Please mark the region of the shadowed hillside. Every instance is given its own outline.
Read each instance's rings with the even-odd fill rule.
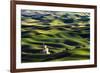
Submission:
[[[60,61],[77,60],[86,60],[90,58],[90,23],[90,14],[85,12],[69,12],[51,11],[41,11],[25,10],[21,10],[21,46],[22,62],[37,62],[54,61]],[[42,52],[46,50],[44,49],[48,49],[49,54]]]

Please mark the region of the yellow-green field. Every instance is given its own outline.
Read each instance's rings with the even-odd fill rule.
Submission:
[[[79,60],[85,60],[90,59],[90,14],[86,12],[69,12],[51,11],[43,11],[21,10],[21,61],[24,62],[37,62],[54,61],[62,61]],[[45,44],[48,48],[50,54],[43,53],[44,47]]]

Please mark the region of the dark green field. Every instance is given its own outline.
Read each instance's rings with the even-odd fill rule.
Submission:
[[[43,11],[21,10],[21,61],[24,62],[38,62],[55,61],[61,61],[78,60],[85,60],[90,59],[90,14],[86,12],[70,12],[52,11]],[[49,54],[47,54],[43,52],[44,48],[44,45],[46,45],[49,51]]]

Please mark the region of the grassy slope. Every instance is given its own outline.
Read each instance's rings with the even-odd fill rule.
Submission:
[[[90,25],[86,26],[86,22],[88,25],[89,21],[85,20],[84,21],[81,17],[82,13],[77,13],[75,14],[71,13],[67,13],[64,15],[68,15],[69,16],[67,17],[63,16],[63,15],[59,17],[61,18],[56,19],[51,15],[45,16],[41,18],[35,19],[37,18],[26,17],[22,17],[22,49],[22,62],[36,62],[53,61],[59,61],[76,60],[84,60],[89,59],[89,30],[89,26]],[[51,54],[50,55],[42,54],[41,52],[43,49],[43,43],[45,43],[48,47],[50,51]],[[67,18],[70,20],[70,22],[63,22],[68,20],[64,18]],[[82,21],[84,25],[80,25],[80,21],[82,24]],[[83,14],[85,16],[86,16],[84,12]],[[73,21],[74,18],[74,23]],[[77,16],[75,15],[77,14]],[[72,20],[72,23],[71,21]],[[83,27],[80,27],[81,26]]]

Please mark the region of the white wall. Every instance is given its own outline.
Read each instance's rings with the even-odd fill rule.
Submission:
[[[10,0],[0,0],[0,73],[11,73],[9,72],[10,66]],[[99,36],[100,38],[100,32],[99,34],[100,28],[99,29],[100,25],[100,19],[99,21],[100,17],[100,13],[99,15],[100,11],[100,4],[99,0],[30,0],[33,1],[42,1],[49,2],[64,3],[79,4],[85,4],[94,5],[98,5],[98,16],[97,14],[98,18],[98,67],[96,68],[91,68],[77,69],[61,70],[49,71],[33,72],[29,72],[32,73],[99,73],[100,71],[100,55],[99,57],[100,53],[100,49],[99,42],[100,44],[100,40]]]

